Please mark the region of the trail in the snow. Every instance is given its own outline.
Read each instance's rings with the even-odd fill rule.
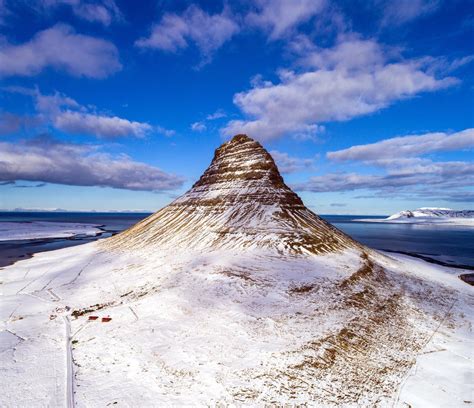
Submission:
[[[66,400],[68,408],[72,408],[75,406],[74,399],[74,383],[73,379],[74,375],[74,371],[72,355],[72,346],[71,341],[72,341],[70,325],[70,321],[68,316],[63,316],[65,324],[66,332],[66,380]]]
[[[65,338],[66,360],[66,368],[65,391],[65,401],[68,408],[72,408],[75,406],[74,399],[74,371],[72,353],[72,343],[71,328],[69,316],[62,316],[65,327]],[[17,294],[29,296],[41,301],[48,303],[58,305],[56,304],[63,299],[55,293],[53,289],[45,289],[47,285],[39,292],[47,292],[55,300],[49,300],[33,294],[19,292]],[[66,309],[66,305],[61,304],[62,307]]]

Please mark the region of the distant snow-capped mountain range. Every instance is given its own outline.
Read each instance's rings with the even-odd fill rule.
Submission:
[[[427,207],[423,207],[415,210],[405,210],[392,215],[386,219],[391,221],[396,220],[400,220],[426,218],[464,218],[470,218],[474,219],[474,210],[455,210],[447,208]]]
[[[404,210],[383,219],[357,219],[353,221],[362,222],[387,223],[419,224],[439,224],[465,226],[474,226],[474,210],[455,210],[447,208],[427,207],[423,207],[415,210]]]

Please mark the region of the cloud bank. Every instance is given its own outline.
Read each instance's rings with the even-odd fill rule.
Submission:
[[[97,146],[63,143],[45,136],[18,143],[0,143],[0,182],[12,182],[18,180],[79,186],[89,186],[108,187],[120,189],[150,191],[165,191],[177,189],[182,186],[184,179],[178,176],[164,172],[158,168],[144,163],[137,162],[124,155],[116,157],[100,152]]]
[[[469,161],[434,161],[424,156],[434,153],[474,149],[474,129],[467,129],[450,134],[441,132],[412,136],[405,136],[388,139],[372,144],[354,146],[350,148],[327,153],[327,158],[335,162],[352,162],[373,168],[363,173],[351,172],[335,172],[311,178],[307,181],[293,186],[296,190],[315,192],[344,192],[360,190],[370,191],[373,195],[363,195],[359,198],[394,196],[407,199],[442,199],[448,201],[469,202],[473,194],[474,180],[474,163]],[[377,171],[372,175],[374,167]]]
[[[452,151],[470,148],[474,148],[474,129],[470,128],[462,131],[449,134],[444,132],[430,133],[420,135],[396,137],[370,144],[354,146],[341,150],[327,153],[327,157],[332,160],[343,161],[355,160],[364,161],[379,161],[382,159],[390,159],[395,156],[400,157],[409,157],[436,152],[445,151]]]

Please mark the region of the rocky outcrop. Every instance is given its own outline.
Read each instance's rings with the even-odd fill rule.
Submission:
[[[105,245],[115,248],[135,248],[153,245],[162,247],[211,249],[216,248],[228,248],[234,250],[257,247],[274,249],[280,252],[301,253],[324,253],[358,245],[351,239],[306,208],[299,196],[286,185],[271,155],[256,141],[245,135],[236,135],[233,139],[218,148],[209,167],[189,191],[166,207],[126,231],[107,241]]]

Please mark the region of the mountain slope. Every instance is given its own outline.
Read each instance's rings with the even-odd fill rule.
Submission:
[[[291,189],[286,186],[270,154],[257,142],[244,135],[237,135],[230,141],[224,144],[217,150],[210,166],[188,192],[161,210],[126,231],[106,242],[109,247],[125,249],[146,247],[151,245],[166,248],[184,247],[197,249],[228,248],[236,250],[254,247],[275,249],[283,253],[325,253],[340,249],[360,246],[350,238],[323,220],[304,206],[303,202]]]

